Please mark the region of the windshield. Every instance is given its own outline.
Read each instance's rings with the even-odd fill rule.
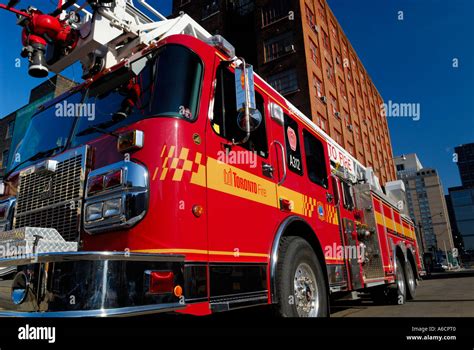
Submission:
[[[131,64],[103,77],[89,86],[87,90],[68,95],[63,99],[33,117],[24,136],[14,151],[8,171],[21,166],[30,164],[33,160],[52,155],[66,147],[71,136],[70,147],[76,147],[98,137],[98,133],[110,132],[147,117],[173,117],[193,121],[197,116],[199,97],[203,72],[203,66],[200,57],[184,46],[172,44],[168,44]]]
[[[183,46],[170,44],[161,48],[154,53],[131,64],[131,69],[126,67],[106,76],[89,87],[84,100],[84,109],[90,112],[78,120],[72,142],[72,146],[80,145],[95,137],[101,132],[109,132],[147,117],[158,117],[163,116],[180,118],[192,121],[196,118],[203,70],[201,61],[197,55]]]
[[[72,111],[68,110],[68,106],[73,106],[80,102],[82,98],[82,93],[76,93],[72,95],[67,95],[64,99],[53,104],[43,111],[36,114],[32,119],[24,136],[17,146],[12,155],[13,159],[8,168],[8,170],[12,169],[22,163],[26,165],[30,162],[27,160],[40,152],[45,152],[56,149],[58,151],[67,145],[67,142],[71,134],[75,119]]]

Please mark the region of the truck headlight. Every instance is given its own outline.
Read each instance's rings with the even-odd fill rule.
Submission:
[[[9,197],[9,198],[0,202],[0,231],[6,231],[12,229],[13,223],[13,217],[16,201],[16,197]]]
[[[121,198],[117,198],[109,200],[108,200],[104,202],[103,213],[103,217],[106,218],[120,215],[122,212],[122,203]]]
[[[149,175],[145,166],[131,161],[122,161],[102,168],[96,169],[90,172],[88,176],[85,188],[84,221],[84,227],[85,231],[91,234],[130,228],[142,219],[145,215],[148,208],[149,192]]]
[[[102,219],[103,215],[102,216],[103,208],[103,203],[101,202],[97,202],[99,203],[90,204],[86,206],[86,210],[85,221],[88,222],[96,221]]]

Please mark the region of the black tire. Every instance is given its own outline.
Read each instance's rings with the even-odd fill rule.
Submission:
[[[404,304],[407,299],[407,293],[405,271],[405,267],[401,263],[400,259],[397,256],[396,261],[397,270],[396,268],[396,284],[388,286],[378,287],[373,288],[370,293],[372,299],[376,305],[386,305],[388,304],[395,305],[399,304],[400,305]]]
[[[416,274],[415,270],[410,262],[409,262],[405,264],[405,268],[406,286],[406,294],[407,300],[411,300],[415,299],[416,295],[416,290],[417,284],[415,274]]]
[[[290,236],[291,237],[283,237],[280,243],[276,275],[276,290],[278,298],[277,312],[280,316],[287,317],[328,317],[328,299],[326,283],[322,268],[311,246],[303,238]],[[295,285],[300,286],[297,293],[295,293]]]

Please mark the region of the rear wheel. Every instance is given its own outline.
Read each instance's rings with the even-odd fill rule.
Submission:
[[[396,284],[389,286],[385,286],[372,289],[370,293],[373,300],[375,304],[383,305],[390,304],[404,304],[406,300],[407,296],[407,284],[405,276],[405,269],[401,262],[397,256],[396,261]]]
[[[404,304],[406,300],[407,290],[406,286],[405,269],[403,264],[402,266],[401,260],[396,256],[396,288],[390,289],[390,302],[393,304]]]
[[[405,266],[405,274],[406,280],[407,292],[406,294],[407,300],[411,300],[415,298],[416,294],[416,281],[414,268],[410,262],[408,262]]]
[[[279,314],[284,317],[321,317],[328,316],[328,305],[326,284],[322,268],[311,246],[303,239],[299,237],[283,237],[279,249],[279,260],[277,266],[277,281],[276,285],[278,298],[279,302],[278,309]]]

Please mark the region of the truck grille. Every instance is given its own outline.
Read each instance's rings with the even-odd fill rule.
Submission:
[[[23,171],[20,176],[15,214],[14,228],[29,227],[55,228],[66,241],[77,241],[79,237],[80,221],[80,215],[82,203],[83,181],[84,153],[75,151],[57,156],[58,164],[55,172],[35,171]]]

